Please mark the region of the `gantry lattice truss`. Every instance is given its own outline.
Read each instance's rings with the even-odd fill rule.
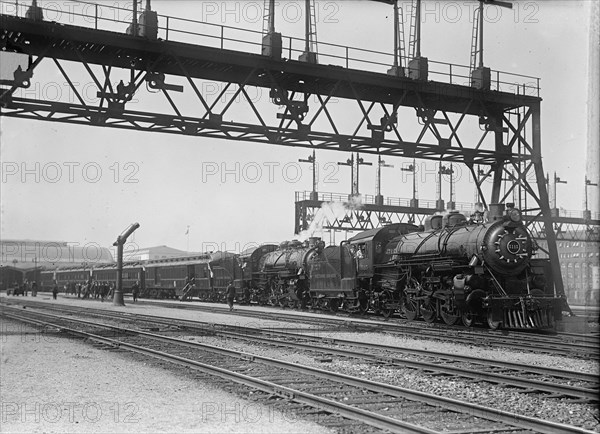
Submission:
[[[417,225],[423,225],[426,217],[443,210],[425,206],[419,207],[386,204],[366,203],[358,208],[349,208],[343,215],[333,216],[329,219],[323,219],[320,228],[327,230],[354,232],[367,230],[394,223],[411,223]],[[554,232],[557,240],[564,241],[580,241],[592,243],[600,243],[599,221],[580,218],[563,217],[552,217]],[[309,229],[324,204],[333,201],[325,194],[317,194],[317,198],[310,198],[310,192],[297,192],[295,206],[295,234]],[[526,215],[525,218],[534,237],[539,240],[546,240],[546,232],[543,222],[535,216]],[[473,206],[463,211],[473,211]],[[410,199],[401,199],[408,203]]]
[[[93,28],[3,15],[0,19],[0,42],[6,51],[27,54],[30,60],[28,72],[0,90],[1,115],[16,118],[282,145],[423,159],[464,164],[486,203],[504,203],[517,188],[520,203],[536,233],[544,233],[548,243],[548,254],[554,264],[556,293],[564,294],[541,157],[541,129],[539,87],[535,80],[517,85],[504,81],[499,72],[493,72],[492,90],[481,90],[470,86],[468,77],[457,73],[452,64],[438,81],[417,80],[388,75],[384,71],[364,71],[346,46],[339,66],[312,64],[291,59],[296,54],[291,37],[283,52],[288,58],[280,59],[262,55],[259,44],[255,54],[241,51],[239,39],[226,39],[223,26],[216,47],[168,40],[175,30],[154,40],[129,35],[122,31],[98,30],[98,19]],[[68,85],[68,97],[49,99],[35,89],[58,77]],[[484,175],[493,178],[491,194],[488,201],[481,190],[482,178],[476,172],[476,164],[486,167]],[[366,208],[359,213],[376,212],[390,222],[397,211],[415,216],[426,214],[409,210],[390,210],[389,216]],[[257,98],[258,91],[268,92],[268,98]],[[326,63],[322,50],[319,61]],[[297,222],[303,211],[297,209]],[[430,70],[431,80],[438,80]],[[234,41],[234,49],[226,48]],[[371,221],[370,215],[361,219]]]

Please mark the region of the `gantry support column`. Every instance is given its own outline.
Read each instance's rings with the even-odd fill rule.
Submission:
[[[494,204],[498,204],[500,200],[501,189],[503,180],[503,170],[506,163],[505,159],[498,158],[493,166],[493,181],[491,198],[490,203]],[[505,146],[503,141],[502,126],[502,114],[497,114],[492,117],[490,116],[488,120],[488,127],[491,126],[494,130],[495,150],[498,154],[504,152]]]
[[[565,297],[565,294],[561,271],[557,246],[550,210],[548,193],[546,187],[546,179],[542,164],[541,147],[541,116],[540,103],[531,105],[532,115],[532,138],[533,150],[532,157],[535,170],[536,180],[538,185],[539,203],[541,210],[546,236],[549,256],[551,263],[555,291],[555,295]],[[567,304],[564,305],[570,310]]]

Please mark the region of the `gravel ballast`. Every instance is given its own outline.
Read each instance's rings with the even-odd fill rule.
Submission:
[[[3,320],[0,374],[1,432],[14,433],[146,433],[159,432],[182,433],[192,432],[211,433],[282,433],[323,434],[333,432],[312,422],[299,420],[295,415],[283,413],[273,407],[235,396],[193,378],[193,374],[178,373],[158,367],[155,363],[135,361],[128,354],[98,349],[77,340],[40,333],[31,327]]]
[[[23,336],[3,335],[1,396],[3,405],[3,416],[12,417],[8,431],[27,432],[145,432],[149,431],[178,432],[331,432],[309,421],[299,422],[297,418],[279,414],[271,407],[261,405],[259,413],[249,411],[260,407],[255,403],[224,392],[209,384],[152,366],[144,366],[122,354],[99,350],[72,340],[21,343]],[[578,404],[561,398],[548,398],[541,395],[518,393],[516,389],[485,383],[472,383],[455,378],[431,377],[410,369],[398,369],[332,357],[331,362],[324,362],[302,352],[210,336],[195,337],[180,336],[186,339],[321,368],[447,397],[476,403],[512,412],[577,426],[600,433],[597,404]],[[458,354],[475,358],[484,358],[598,374],[598,362],[551,355],[529,353],[510,349],[423,340],[383,333],[342,333],[329,330],[316,332],[326,338],[372,342],[393,346]],[[96,301],[64,298],[54,302],[46,297],[37,297],[37,301],[66,304],[243,326],[267,328],[304,328],[303,324],[248,318],[221,313],[212,313],[168,308],[146,304],[132,304],[122,307]],[[20,402],[80,403],[87,411],[102,407],[102,419],[92,423],[80,412],[80,421],[62,420],[39,429],[40,425],[32,422],[33,416],[25,411],[26,425],[22,424],[22,408],[3,404]],[[130,426],[125,423],[125,416],[134,410],[140,419]],[[16,362],[5,363],[5,349]],[[89,402],[102,403],[100,407],[84,405]],[[80,381],[77,374],[80,370],[87,381]],[[19,370],[20,364],[29,368]],[[306,332],[314,336],[316,330]],[[63,418],[69,413],[64,408]],[[117,407],[119,417],[114,419]],[[256,423],[256,414],[261,415]]]

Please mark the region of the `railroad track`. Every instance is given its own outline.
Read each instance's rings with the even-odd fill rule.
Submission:
[[[464,378],[506,386],[521,388],[524,393],[535,393],[550,394],[551,397],[576,399],[583,403],[598,401],[599,385],[597,375],[513,363],[481,358],[477,360],[465,356],[385,345],[314,336],[320,334],[318,330],[306,330],[295,333],[286,331],[235,326],[215,325],[210,323],[139,314],[132,315],[102,310],[46,306],[46,308],[63,312],[66,310],[75,314],[105,318],[113,325],[115,320],[128,322],[127,327],[133,326],[144,329],[141,320],[147,323],[146,329],[151,329],[168,333],[177,332],[188,334],[193,331],[198,335],[203,336],[221,337],[276,347],[285,347],[318,353],[356,359],[363,362],[384,365],[391,368],[403,369],[408,368],[418,370],[425,375]]]
[[[499,330],[493,331],[486,329],[466,329],[462,327],[453,328],[434,324],[430,324],[399,320],[376,320],[351,317],[346,314],[342,316],[325,314],[314,316],[304,315],[300,313],[275,310],[267,312],[248,309],[237,309],[231,312],[226,307],[198,305],[194,304],[152,301],[147,304],[180,309],[221,314],[225,313],[242,318],[250,318],[285,322],[287,323],[312,325],[323,329],[327,327],[334,329],[345,327],[354,331],[371,332],[383,332],[413,338],[452,342],[489,347],[494,346],[520,350],[526,352],[559,355],[595,360],[600,360],[600,349],[598,336],[594,335],[557,334],[553,335]],[[47,304],[23,299],[15,299],[17,303],[32,306]],[[3,301],[12,304],[13,299]]]
[[[319,411],[326,411],[382,429],[398,432],[428,433],[442,431],[465,432],[490,432],[505,431],[516,432],[581,433],[590,432],[574,426],[556,423],[429,394],[298,364],[196,342],[192,342],[147,332],[133,331],[77,319],[54,317],[50,323],[48,314],[4,308],[2,314],[8,318],[57,329],[110,347],[137,352],[203,371],[283,398]]]
[[[597,335],[580,335],[569,333],[556,333],[552,335],[545,333],[536,333],[501,330],[494,331],[482,328],[450,327],[446,325],[434,324],[397,319],[386,320],[382,319],[375,320],[343,314],[333,314],[323,313],[315,317],[274,309],[273,312],[253,311],[249,309],[238,309],[232,312],[226,307],[198,305],[194,304],[166,302],[147,302],[149,304],[180,309],[188,309],[212,313],[226,313],[243,317],[284,321],[329,326],[338,326],[342,323],[352,322],[352,326],[358,331],[367,331],[395,333],[422,339],[443,340],[478,345],[491,345],[502,346],[529,352],[537,352],[547,354],[557,354],[588,359],[600,359],[599,339]]]

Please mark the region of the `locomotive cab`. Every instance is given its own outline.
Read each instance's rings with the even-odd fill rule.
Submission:
[[[386,248],[389,241],[401,235],[418,231],[418,227],[411,224],[401,223],[397,223],[363,232],[348,240],[347,247],[350,255],[354,258],[356,266],[356,277],[361,278],[372,278],[374,275],[374,264],[379,264],[385,262],[386,256]],[[343,276],[349,278],[354,276]]]

